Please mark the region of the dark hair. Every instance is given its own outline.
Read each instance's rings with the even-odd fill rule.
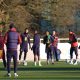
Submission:
[[[15,27],[13,23],[12,22],[9,26],[10,29],[14,27]]]
[[[50,33],[48,30],[45,32],[49,32]]]
[[[28,28],[25,28],[25,30],[28,30]]]
[[[34,31],[38,31],[36,28]]]
[[[69,32],[75,32],[73,30],[69,29]]]

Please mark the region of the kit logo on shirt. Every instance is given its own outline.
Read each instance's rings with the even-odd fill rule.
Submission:
[[[28,37],[25,37],[25,41],[28,41],[27,38]]]

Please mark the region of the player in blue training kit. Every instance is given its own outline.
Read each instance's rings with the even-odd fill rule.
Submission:
[[[24,53],[24,58],[23,63],[26,67],[27,63],[26,56],[27,56],[28,48],[28,42],[29,44],[29,48],[31,48],[30,41],[30,36],[28,32],[28,29],[26,28],[24,33],[21,34],[22,42],[22,44],[20,46],[20,51],[19,58],[19,62],[20,62],[23,51]]]
[[[49,32],[50,31],[46,31],[46,34],[44,38],[43,43],[46,44],[46,48],[45,51],[47,54],[47,64],[49,64],[49,58],[50,60],[50,57],[53,64],[53,60],[51,50],[51,45],[54,39],[52,37]]]
[[[17,32],[15,27],[14,24],[10,24],[10,30],[6,33],[5,38],[4,40],[7,48],[7,66],[8,76],[11,77],[11,73],[9,72],[11,72],[10,65],[11,62],[11,58],[13,58],[14,68],[14,76],[17,77],[18,77],[17,70],[17,48],[18,44],[22,43],[21,42],[21,38],[19,33]]]
[[[36,29],[34,34],[33,41],[33,46],[32,46],[34,57],[34,62],[36,67],[37,59],[38,58],[39,67],[40,66],[42,66],[40,60],[40,37]]]

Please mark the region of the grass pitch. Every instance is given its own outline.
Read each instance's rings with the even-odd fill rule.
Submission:
[[[3,80],[10,80],[8,79],[13,80],[80,80],[80,64],[73,66],[75,65],[71,65],[65,62],[60,62],[62,61],[58,62],[55,62],[55,64],[51,64],[47,65],[46,62],[42,62],[42,66],[40,68],[38,65],[35,67],[33,62],[28,62],[28,65],[27,66],[23,66],[23,64],[18,65],[18,72],[17,72],[19,76],[20,77],[15,78],[14,75],[13,71],[13,67],[12,65],[11,71],[12,77],[10,78],[6,76],[7,72],[3,67],[3,65],[4,64],[0,63],[0,79]]]

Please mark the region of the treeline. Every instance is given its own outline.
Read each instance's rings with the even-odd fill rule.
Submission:
[[[39,30],[40,34],[42,34],[47,30],[51,31],[54,30],[58,31],[59,35],[62,36],[67,37],[68,35],[68,30],[71,29],[77,33],[79,36],[80,30],[80,0],[0,0],[0,21],[4,21],[6,24],[6,26],[4,31],[6,32],[8,28],[9,23],[12,21],[15,23],[17,28],[19,32],[23,32],[26,27],[29,28],[30,32],[33,33],[34,29],[38,29],[38,32]]]

